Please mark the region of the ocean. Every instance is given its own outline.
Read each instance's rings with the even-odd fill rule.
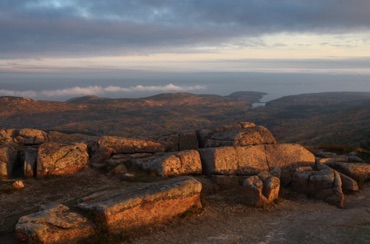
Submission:
[[[41,99],[62,101],[75,97],[87,95],[95,95],[103,97],[120,98],[118,97],[133,98],[144,97],[166,92],[188,92],[198,94],[209,94],[226,95],[239,91],[255,91],[268,93],[259,101],[263,103],[285,96],[307,93],[353,91],[370,92],[370,75],[314,73],[263,73],[241,72],[207,72],[197,73],[157,72],[147,72],[131,70],[111,73],[107,72],[66,73],[4,73],[0,74],[0,95],[28,96],[34,99]]]

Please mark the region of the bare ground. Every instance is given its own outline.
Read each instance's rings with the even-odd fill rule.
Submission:
[[[283,190],[277,205],[264,209],[251,208],[239,203],[238,192],[231,189],[226,189],[219,191],[214,191],[214,187],[207,179],[201,178],[206,193],[203,197],[204,210],[184,215],[168,223],[130,233],[123,237],[112,239],[100,238],[92,241],[98,243],[197,243],[335,243],[370,243],[370,184],[366,184],[360,192],[353,195],[346,195],[345,209],[340,209],[322,202],[307,198],[288,189]],[[40,205],[56,201],[63,203],[73,208],[80,197],[102,189],[118,187],[129,187],[131,183],[119,180],[89,169],[74,175],[61,177],[55,177],[39,180],[31,179],[25,180],[26,187],[22,190],[14,192],[0,191],[0,243],[16,243],[14,235],[14,227],[19,217],[37,211]],[[2,190],[9,182],[1,181],[0,185]]]

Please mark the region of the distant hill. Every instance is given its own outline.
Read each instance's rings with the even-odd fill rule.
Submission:
[[[335,92],[331,93],[327,93],[305,94],[285,97],[268,102],[265,107],[256,109],[249,116],[250,119],[255,121],[268,127],[280,141],[295,142],[305,144],[319,145],[326,144],[345,144],[357,146],[366,141],[366,139],[370,134],[370,93],[366,92]]]
[[[122,98],[116,99],[102,98],[95,96],[86,96],[69,99],[65,102],[43,101],[38,101],[26,98],[8,97],[0,97],[0,128],[22,128],[29,127],[46,130],[56,130],[70,132],[91,133],[100,135],[145,136],[158,134],[166,132],[207,127],[243,120],[243,115],[251,109],[251,103],[260,99],[263,93],[253,93],[249,99],[245,94],[246,99],[242,100],[216,95],[198,95],[187,93],[168,93],[144,98],[132,99]]]
[[[28,127],[46,130],[57,130],[67,132],[76,132],[100,135],[141,136],[151,136],[167,132],[191,129],[210,128],[224,124],[242,121],[251,121],[269,128],[279,141],[294,142],[309,145],[338,144],[344,144],[357,146],[367,141],[370,134],[370,93],[360,92],[344,92],[305,94],[285,97],[268,102],[265,107],[252,109],[252,103],[258,102],[265,93],[247,91],[233,93],[227,96],[223,96],[208,94],[198,95],[187,93],[166,93],[144,98],[132,99],[122,98],[116,99],[102,98],[94,96],[87,96],[70,99],[66,102],[44,101],[38,101],[27,98],[11,97],[0,97],[0,128],[24,128]]]
[[[78,97],[72,98],[65,101],[68,103],[93,103],[105,100],[110,100],[110,99],[98,97],[99,96],[89,95],[88,96]]]
[[[261,99],[263,95],[267,95],[267,93],[258,92],[248,91],[238,91],[240,92],[235,92],[227,96],[228,97],[234,99],[247,101],[252,103],[260,100]]]

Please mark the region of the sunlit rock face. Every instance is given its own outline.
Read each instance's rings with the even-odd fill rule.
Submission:
[[[157,153],[147,157],[137,158],[131,158],[131,164],[133,164],[145,171],[157,175],[166,177],[166,176],[189,175],[197,175],[202,174],[202,165],[200,155],[197,150],[186,150],[186,151],[163,153]]]
[[[241,202],[245,203],[252,206],[259,207],[264,207],[271,204],[278,199],[279,195],[280,187],[280,179],[276,176],[267,171],[263,171],[257,175],[246,178],[243,182],[241,196]],[[274,168],[275,172],[277,168]]]
[[[203,173],[208,175],[217,174],[254,174],[277,167],[281,168],[281,179],[283,184],[287,184],[291,181],[291,177],[295,168],[304,165],[314,165],[315,161],[314,155],[303,147],[297,144],[273,144],[271,145],[260,145],[244,147],[223,147],[198,149],[201,155],[203,167]]]
[[[124,153],[128,154],[137,153],[148,153],[163,152],[165,149],[164,145],[158,142],[153,141],[134,138],[128,138],[109,136],[104,136],[100,138],[99,137],[98,143],[100,147],[105,147],[112,148],[114,153],[118,154],[119,153]]]
[[[203,130],[199,131],[200,145],[207,148],[210,147],[233,146],[247,146],[252,145],[271,144],[275,144],[276,140],[269,130],[262,126],[255,126],[252,124],[247,124],[243,123],[232,126],[227,126],[221,127],[216,130],[212,131],[207,130]]]
[[[86,239],[94,235],[94,231],[93,224],[86,218],[77,213],[71,211],[67,206],[60,204],[54,204],[41,207],[40,211],[32,214],[21,217],[16,225],[16,234],[19,241],[30,243],[41,243],[45,244],[50,243],[77,243]]]
[[[281,181],[283,185],[287,185],[291,182],[291,178],[294,172],[295,168],[300,166],[311,165],[315,165],[315,158],[313,154],[301,145],[297,144],[277,144],[273,145],[265,145],[266,159],[270,168],[277,167],[281,168]]]
[[[39,145],[49,140],[48,134],[45,132],[41,130],[29,129],[21,129],[16,133],[16,137],[14,139],[15,142],[19,144],[28,145]]]
[[[356,181],[363,182],[370,180],[370,164],[365,163],[349,162],[327,162],[326,165],[356,180]]]
[[[17,161],[17,158],[18,150],[11,146],[1,146],[0,144],[0,177],[7,177],[12,175],[15,169]]]
[[[37,168],[36,177],[42,177],[48,175],[58,175],[71,174],[76,172],[88,166],[88,162],[89,156],[87,150],[87,145],[82,143],[69,144],[49,143],[45,143],[40,146],[38,150],[37,163]]]

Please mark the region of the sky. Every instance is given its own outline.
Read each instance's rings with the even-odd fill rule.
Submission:
[[[220,0],[87,0],[0,0],[0,95],[27,95],[31,97],[62,97],[72,95],[127,93],[133,92],[204,91],[210,86],[209,81],[184,83],[187,79],[185,74],[228,72],[233,75],[238,72],[268,74],[307,74],[363,76],[362,82],[370,77],[370,1],[366,0]],[[166,73],[177,73],[179,76],[168,79],[157,77],[162,83],[145,83],[144,80],[159,72]],[[73,83],[62,86],[58,83],[73,79],[81,81],[81,77],[88,79],[99,77],[101,81]],[[108,82],[111,76],[122,79],[122,83]],[[28,89],[29,83],[35,84],[33,89]]]

